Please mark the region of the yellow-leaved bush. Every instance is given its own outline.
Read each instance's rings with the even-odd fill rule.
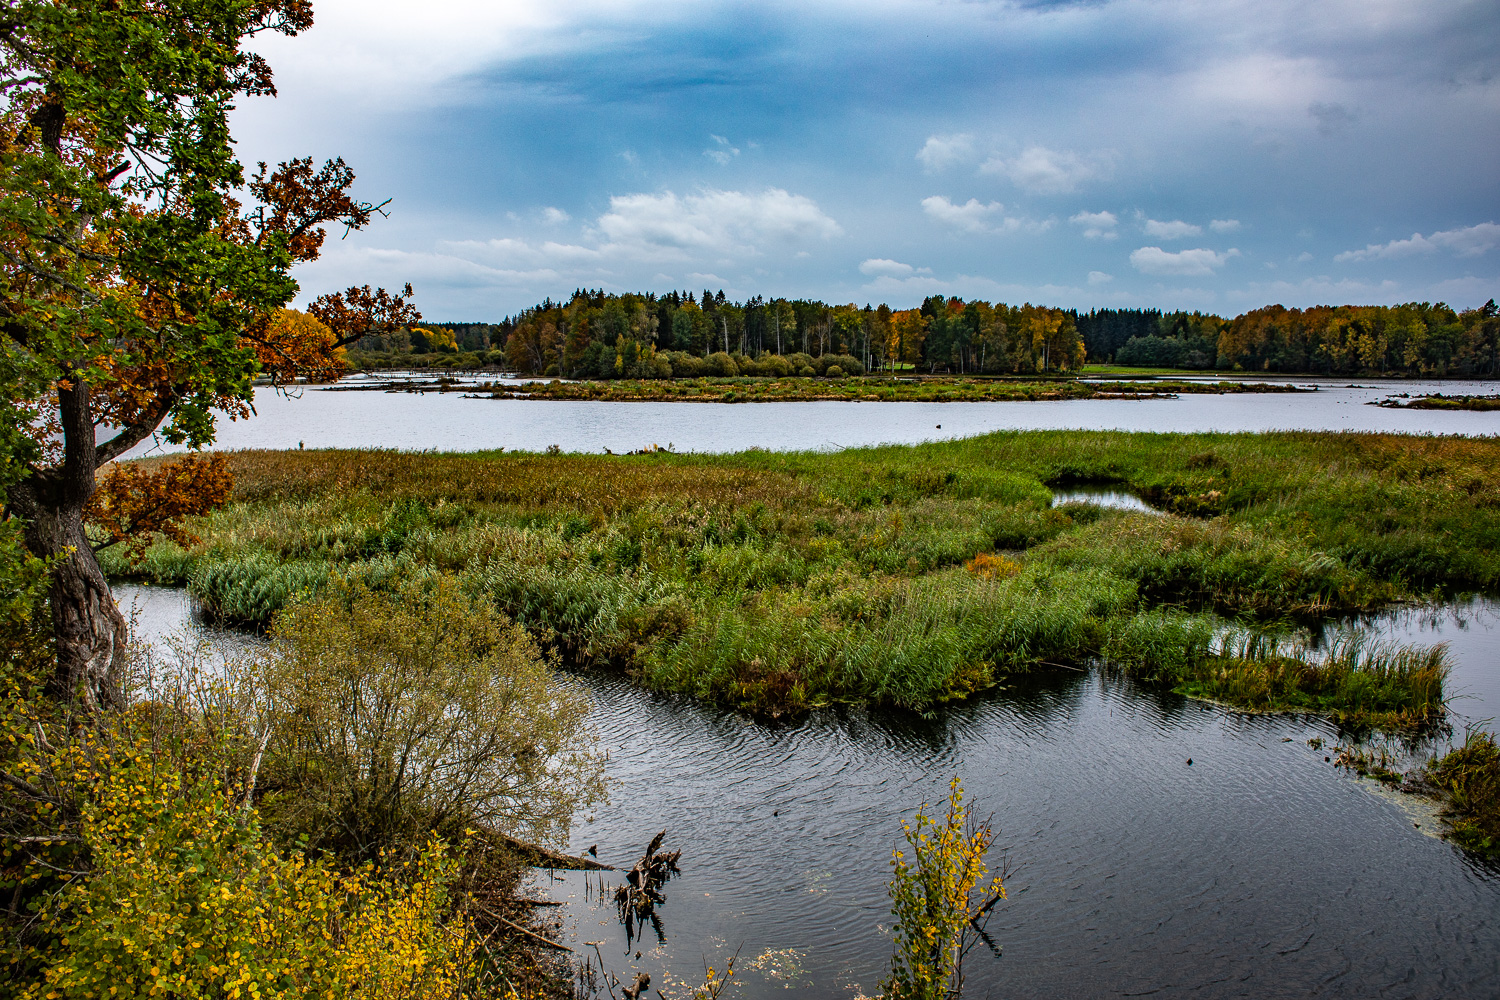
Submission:
[[[149,706],[121,718],[97,719],[54,748],[43,729],[11,738],[22,745],[17,776],[48,800],[33,801],[35,828],[55,834],[51,843],[14,841],[5,849],[5,882],[30,901],[32,920],[6,943],[11,986],[22,1000],[160,996],[218,998],[431,998],[457,995],[473,971],[471,941],[448,899],[457,864],[436,840],[417,855],[344,871],[296,852],[280,853],[262,836],[257,815],[226,787],[212,748],[191,746],[199,733],[161,729],[160,707]]]
[[[892,972],[883,982],[884,995],[891,1000],[944,1000],[961,995],[964,978],[961,964],[967,952],[979,939],[989,943],[982,927],[993,905],[1006,898],[1001,874],[990,877],[985,857],[995,836],[990,820],[978,821],[963,801],[964,793],[958,777],[952,778],[945,813],[934,817],[925,802],[910,822],[902,820],[907,849],[892,852],[893,877],[889,886],[895,921]]]
[[[167,658],[139,650],[120,710],[80,714],[46,696],[26,656],[0,661],[0,900],[0,974],[20,1000],[169,996],[219,1000],[440,998],[491,994],[496,983],[545,981],[546,970],[494,938],[497,922],[474,897],[505,898],[520,875],[493,847],[518,834],[561,839],[574,808],[603,794],[603,770],[581,690],[552,674],[542,653],[516,624],[442,574],[388,581],[386,590],[335,577],[322,597],[307,597],[279,618],[269,647],[228,660],[180,643]],[[7,649],[24,650],[29,621],[0,607],[0,638]]]

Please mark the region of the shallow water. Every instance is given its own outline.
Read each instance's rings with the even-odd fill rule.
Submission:
[[[1052,507],[1073,503],[1090,504],[1107,508],[1149,513],[1159,512],[1133,493],[1100,487],[1053,488]]]
[[[1399,607],[1357,619],[1353,624],[1372,631],[1379,640],[1430,645],[1442,642],[1448,644],[1456,670],[1446,688],[1450,712],[1460,737],[1463,725],[1472,723],[1493,722],[1500,713],[1500,599],[1475,596],[1432,606]]]
[[[1317,393],[1193,395],[1172,399],[957,403],[877,402],[694,403],[466,399],[461,393],[359,392],[307,387],[287,396],[265,387],[255,393],[256,416],[244,421],[220,423],[217,448],[383,448],[460,451],[496,449],[541,451],[554,444],[568,452],[635,451],[649,444],[696,452],[731,452],[757,447],[773,450],[828,449],[961,438],[1002,429],[1109,429],[1168,432],[1298,430],[1343,430],[1475,435],[1500,434],[1500,412],[1412,411],[1364,405],[1399,392],[1471,394],[1493,389],[1493,382],[1335,382],[1320,382]],[[130,457],[178,449],[150,440],[130,453]]]
[[[668,830],[667,847],[683,850],[683,875],[669,882],[660,912],[666,940],[626,943],[611,906],[585,900],[585,874],[569,872],[543,888],[567,900],[566,941],[591,956],[593,942],[623,980],[644,969],[657,986],[700,978],[704,958],[717,967],[738,948],[742,998],[874,995],[889,960],[887,860],[900,835],[900,819],[923,800],[937,801],[955,773],[983,812],[993,812],[1009,869],[1008,896],[988,926],[1000,956],[979,947],[966,964],[969,996],[1474,997],[1500,995],[1500,873],[1433,836],[1437,822],[1423,800],[1394,796],[1332,767],[1305,740],[1337,736],[1323,720],[1239,715],[1096,672],[1047,674],[925,718],[855,709],[820,711],[792,726],[770,727],[677,699],[651,696],[609,676],[583,674],[614,784],[611,803],[576,822],[572,850],[596,845],[601,859],[628,867],[657,830]],[[1480,714],[1500,705],[1493,603],[1427,619],[1390,617],[1384,627],[1428,640],[1455,636],[1456,685],[1475,693],[1469,709]],[[122,602],[143,593],[142,631],[168,631],[189,615],[182,592],[121,586]]]

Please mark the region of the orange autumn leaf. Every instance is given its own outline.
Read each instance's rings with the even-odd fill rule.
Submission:
[[[228,502],[234,480],[225,455],[189,456],[149,469],[138,463],[110,465],[84,511],[85,523],[103,530],[109,536],[100,549],[124,541],[129,559],[139,560],[148,546],[160,535],[186,547],[199,541],[182,524],[186,518],[202,515]]]

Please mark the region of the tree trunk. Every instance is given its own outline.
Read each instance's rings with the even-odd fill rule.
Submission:
[[[81,508],[70,506],[59,508],[37,503],[27,482],[12,491],[16,509],[26,522],[25,537],[27,548],[35,555],[51,560],[49,593],[57,655],[56,671],[48,683],[48,693],[59,700],[71,700],[88,712],[121,704],[120,682],[125,660],[127,623],[116,605],[82,528]]]
[[[89,711],[122,705],[120,685],[125,664],[126,622],[115,604],[82,526],[82,513],[96,486],[95,471],[98,458],[88,385],[77,382],[58,391],[58,412],[63,432],[63,459],[60,465],[35,472],[10,491],[11,510],[25,522],[25,542],[31,554],[51,561],[49,591],[57,658],[56,671],[47,684],[49,694]]]

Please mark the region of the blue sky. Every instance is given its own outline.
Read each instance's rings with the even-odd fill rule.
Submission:
[[[491,320],[583,285],[619,291],[720,288],[737,300],[755,294],[912,306],[931,293],[1066,306],[1150,306],[1236,313],[1262,305],[1439,300],[1471,308],[1500,291],[1500,4],[1462,0],[951,2],[935,0],[798,3],[317,0],[317,25],[302,37],[258,42],[277,72],[279,98],[246,100],[235,121],[244,160],[343,155],[359,174],[358,193],[375,202],[391,197],[391,218],[328,246],[323,259],[299,271],[306,298],[353,283],[412,284],[429,320]]]

